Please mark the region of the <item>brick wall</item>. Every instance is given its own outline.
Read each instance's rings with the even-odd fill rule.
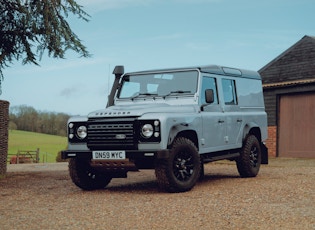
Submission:
[[[6,173],[7,167],[7,163],[8,145],[8,133],[9,113],[9,102],[0,100],[0,175],[4,175]]]
[[[269,157],[270,156],[276,157],[277,145],[277,126],[268,126],[268,139],[266,141],[266,145],[268,148]]]

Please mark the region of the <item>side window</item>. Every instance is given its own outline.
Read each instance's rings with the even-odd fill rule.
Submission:
[[[216,79],[211,77],[208,77],[204,76],[202,82],[201,99],[201,104],[205,104],[206,103],[205,98],[205,90],[208,89],[212,89],[214,93],[214,100],[213,104],[218,104],[217,88],[216,83]]]
[[[230,79],[222,79],[222,84],[224,96],[224,101],[226,105],[237,105],[237,101],[235,85],[235,81]]]

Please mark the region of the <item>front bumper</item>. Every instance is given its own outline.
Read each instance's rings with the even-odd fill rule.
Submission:
[[[133,150],[126,150],[126,158],[129,159],[133,160],[140,159],[147,159],[151,158],[160,159],[167,159],[169,156],[169,151],[170,150],[167,149],[163,150],[149,150],[145,151]],[[62,159],[75,158],[81,158],[92,159],[92,151],[87,151],[77,150],[79,151],[73,150],[65,150],[61,152],[61,157]]]

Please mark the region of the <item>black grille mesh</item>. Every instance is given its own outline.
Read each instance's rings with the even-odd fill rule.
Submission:
[[[134,119],[112,119],[108,120],[88,120],[88,147],[92,150],[96,149],[99,150],[107,150],[128,149],[135,149],[136,147],[134,140],[134,136],[135,124]]]

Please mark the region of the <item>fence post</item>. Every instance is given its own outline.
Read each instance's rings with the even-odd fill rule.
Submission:
[[[39,158],[39,154],[40,150],[41,149],[37,148],[36,153],[36,163],[39,163],[40,159]]]
[[[19,149],[17,153],[16,164],[19,164],[20,152],[20,151]]]
[[[9,113],[9,102],[7,101],[0,100],[0,175],[5,175],[7,171],[7,164],[8,146],[8,133]]]

